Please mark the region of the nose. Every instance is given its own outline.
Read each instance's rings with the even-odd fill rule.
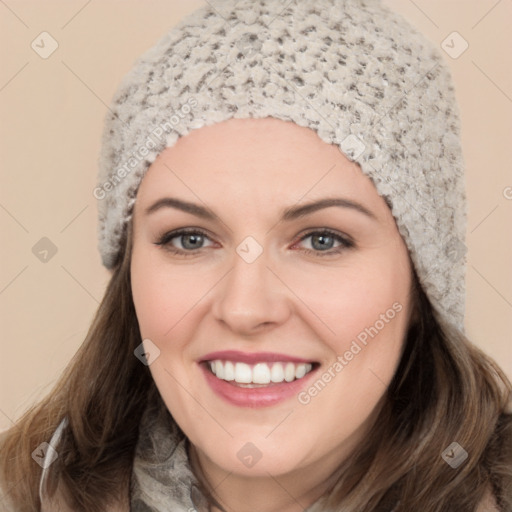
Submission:
[[[216,289],[216,294],[212,308],[214,317],[239,335],[249,335],[259,333],[263,330],[280,325],[288,319],[291,313],[291,303],[289,294],[281,280],[276,277],[276,272],[270,264],[268,254],[264,251],[255,261],[249,263],[235,253],[233,260],[233,267]]]

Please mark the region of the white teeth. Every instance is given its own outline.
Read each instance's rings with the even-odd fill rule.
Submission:
[[[226,361],[224,365],[224,380],[228,381],[232,381],[235,380],[235,368],[232,362],[230,361]]]
[[[295,365],[292,363],[287,363],[284,370],[284,377],[287,382],[292,382],[295,378]]]
[[[271,381],[275,383],[278,383],[283,382],[284,378],[284,372],[283,365],[280,363],[275,363],[272,365],[271,372]]]
[[[224,369],[221,361],[215,361],[215,373],[220,379],[224,379]]]
[[[306,366],[305,364],[301,364],[297,366],[295,370],[295,378],[299,379],[303,377],[306,373]]]
[[[239,383],[245,383],[247,384],[252,382],[252,372],[251,368],[248,364],[237,362],[235,365],[235,381]],[[223,373],[219,376],[216,372],[217,377],[223,380]],[[222,365],[222,361],[217,361],[217,366],[218,364]],[[215,367],[218,368],[218,366]]]
[[[312,370],[312,364],[285,362],[267,363],[261,362],[252,366],[246,363],[227,361],[215,360],[208,363],[211,370],[220,380],[233,381],[240,384],[258,384],[263,385],[273,383],[292,382],[293,380],[302,378]]]
[[[252,382],[259,384],[270,384],[270,379],[271,371],[268,365],[264,363],[259,363],[254,366],[252,373]]]

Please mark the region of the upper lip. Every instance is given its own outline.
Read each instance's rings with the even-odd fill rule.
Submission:
[[[311,363],[314,361],[298,357],[284,354],[267,352],[258,352],[250,353],[233,350],[227,350],[225,351],[218,351],[207,354],[200,358],[199,362],[203,362],[217,360],[224,360],[238,362],[242,362],[248,364],[252,364],[260,362],[283,362],[306,363]]]

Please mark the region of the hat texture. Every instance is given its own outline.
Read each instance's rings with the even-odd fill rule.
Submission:
[[[119,86],[106,117],[100,157],[98,183],[93,195],[98,199],[99,223],[99,247],[104,266],[113,269],[122,254],[123,235],[132,215],[137,191],[143,176],[160,152],[193,130],[233,118],[263,118],[269,116],[313,129],[324,142],[337,145],[350,160],[356,161],[388,203],[400,233],[406,243],[421,284],[438,316],[463,330],[466,252],[465,241],[467,209],[458,111],[451,76],[440,51],[406,21],[377,0],[327,0],[283,2],[279,0],[213,0],[175,26],[137,60]]]

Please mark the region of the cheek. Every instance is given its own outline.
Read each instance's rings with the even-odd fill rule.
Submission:
[[[392,263],[384,260],[363,262],[334,270],[324,268],[318,269],[314,272],[303,272],[299,279],[290,271],[286,277],[297,296],[301,298],[314,324],[319,326],[318,331],[324,341],[341,352],[348,349],[351,341],[357,338],[364,343],[365,339],[376,333],[374,328],[381,333],[393,331],[397,333],[404,330],[407,322],[410,280],[406,271],[407,262],[402,266],[400,261]]]
[[[188,425],[188,431],[191,427],[187,422],[188,415],[183,419],[180,412],[189,410],[190,406],[187,394],[182,392],[183,388],[193,391],[195,383],[186,370],[186,365],[188,345],[187,341],[193,331],[194,304],[198,301],[194,297],[199,291],[186,279],[176,279],[176,275],[147,260],[146,255],[138,255],[135,250],[132,257],[131,277],[133,300],[142,340],[148,339],[158,347],[159,354],[149,366],[152,377],[167,407],[173,414],[182,427]],[[192,416],[200,411],[192,411]],[[145,344],[145,349],[152,346]]]
[[[390,257],[342,269],[323,278],[317,274],[315,286],[311,280],[304,283],[304,293],[308,292],[308,305],[322,320],[323,341],[331,350],[329,358],[312,384],[299,398],[299,402],[306,405],[312,415],[318,415],[328,423],[342,425],[340,435],[347,435],[356,428],[370,415],[385,392],[393,377],[400,359],[408,323],[410,278],[408,260]]]
[[[195,275],[184,268],[177,270],[170,270],[169,266],[155,258],[151,258],[149,251],[143,252],[135,249],[132,256],[131,275],[131,281],[133,300],[142,338],[149,338],[161,343],[175,333],[176,329],[191,311],[207,290],[207,279],[198,280],[197,271]],[[170,347],[161,346],[162,350]]]
[[[215,274],[208,275],[184,266],[178,269],[172,269],[169,264],[149,258],[148,253],[134,251],[132,258],[131,276],[133,300],[142,340],[149,339],[159,349],[159,356],[150,366],[150,371],[170,410],[179,410],[183,404],[173,403],[167,400],[181,400],[180,383],[190,390],[194,389],[197,384],[190,372],[191,361],[198,357],[197,349],[193,342],[201,325],[200,319],[206,314],[208,306],[207,295],[218,279]]]
[[[132,291],[134,304],[142,338],[159,339],[171,328],[173,319],[169,313],[175,310],[173,303],[175,295],[171,293],[167,289],[166,284],[161,282],[153,272],[140,272],[136,270],[132,274]]]

